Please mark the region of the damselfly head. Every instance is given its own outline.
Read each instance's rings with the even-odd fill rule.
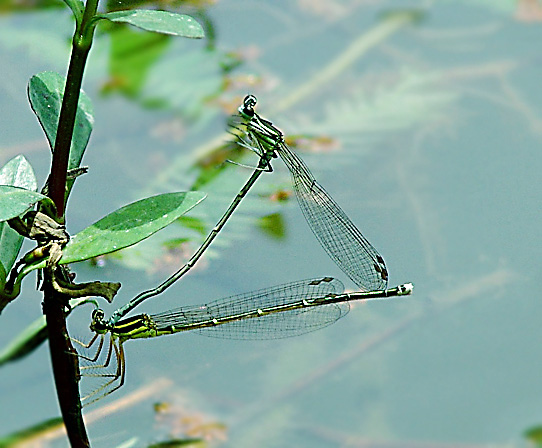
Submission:
[[[254,108],[257,104],[257,100],[255,96],[251,95],[248,95],[244,98],[243,105],[239,107],[239,113],[244,117],[250,118],[254,116],[255,113]]]
[[[92,320],[90,326],[91,331],[101,334],[103,334],[107,332],[109,328],[108,326],[104,321],[105,316],[104,311],[97,307],[92,313]]]

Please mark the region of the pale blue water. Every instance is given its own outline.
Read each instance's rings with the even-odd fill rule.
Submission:
[[[385,258],[391,274],[390,286],[410,281],[415,284],[414,296],[404,301],[383,301],[355,306],[348,316],[327,329],[297,338],[260,342],[235,342],[188,334],[126,343],[127,377],[125,387],[88,409],[88,414],[152,384],[158,391],[88,425],[93,446],[113,447],[135,437],[134,446],[144,446],[169,434],[198,436],[205,429],[216,446],[261,447],[396,446],[521,445],[523,431],[542,422],[542,332],[539,294],[542,113],[541,21],[518,18],[516,2],[408,2],[409,7],[425,8],[426,15],[416,26],[405,26],[376,45],[331,82],[317,89],[310,98],[274,115],[272,109],[311,80],[354,41],[380,25],[380,13],[405,6],[405,2],[236,2],[221,2],[207,10],[216,30],[218,51],[239,50],[250,59],[233,74],[237,86],[219,98],[228,102],[250,91],[259,97],[258,111],[289,134],[326,135],[336,140],[319,152],[301,154],[311,170]],[[96,126],[84,162],[92,171],[79,181],[69,202],[69,224],[72,234],[121,205],[154,193],[187,189],[197,174],[187,169],[197,157],[192,152],[223,131],[225,114],[201,99],[219,89],[218,56],[203,52],[204,42],[174,41],[150,73],[141,97],[160,96],[175,107],[148,111],[132,100],[98,94],[107,79],[108,39],[105,35],[95,43],[84,85],[95,104]],[[333,275],[354,287],[327,257],[310,232],[294,200],[283,206],[259,197],[290,186],[288,173],[277,159],[274,174],[265,174],[195,272],[142,309],[155,312],[305,278]],[[26,153],[42,182],[48,169],[49,154],[25,96],[27,78],[41,70],[65,71],[71,25],[68,17],[59,11],[0,16],[1,104],[0,156],[2,164],[21,151]],[[46,346],[22,361],[0,368],[0,434],[5,434],[59,415]],[[144,288],[156,285],[175,265],[152,265],[156,248],[146,258],[133,255],[124,261],[149,268],[135,271],[110,260],[102,271],[87,265],[75,267],[80,282],[95,279],[124,282],[116,303],[120,305]],[[210,195],[192,214],[212,226],[251,172],[235,167],[203,189]],[[2,313],[0,343],[4,345],[16,331],[40,315],[40,299],[29,278],[22,296]],[[259,230],[255,218],[280,211],[286,223],[286,238],[274,241]],[[156,423],[152,403],[167,401],[184,421]],[[88,336],[89,310],[81,310],[69,321],[74,334]],[[262,79],[256,86],[244,84],[240,74],[256,75]],[[187,236],[181,227],[166,238]],[[181,105],[188,104],[189,118],[182,118]],[[51,446],[66,446],[64,440],[56,439]]]

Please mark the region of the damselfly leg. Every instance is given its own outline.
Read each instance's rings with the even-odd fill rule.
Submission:
[[[80,340],[75,338],[71,338],[72,342],[76,343],[76,344],[82,348],[77,352],[77,356],[81,359],[94,363],[97,361],[100,356],[102,350],[104,345],[104,340],[105,338],[103,334],[96,333],[91,339],[88,343],[85,343]],[[95,343],[97,341],[99,341],[98,346],[95,353],[92,357],[85,355],[79,352],[83,350],[89,351]]]
[[[78,352],[78,358],[86,361],[91,364],[79,367],[81,377],[98,379],[102,378],[107,381],[94,386],[81,399],[85,407],[86,406],[110,394],[123,385],[125,376],[125,359],[123,346],[121,341],[113,335],[109,335],[96,333],[89,343],[85,344],[80,341],[75,340],[83,349]],[[88,356],[81,351],[90,349],[99,340],[97,351],[92,356]],[[106,353],[103,353],[104,347],[108,347]],[[99,361],[102,357],[106,358],[102,361]]]
[[[126,369],[124,351],[122,343],[118,340],[110,342],[110,345],[114,348],[111,351],[115,353],[115,359],[116,369],[114,373],[88,373],[82,374],[82,376],[98,378],[109,378],[106,382],[93,390],[82,398],[85,407],[109,395],[124,385]]]

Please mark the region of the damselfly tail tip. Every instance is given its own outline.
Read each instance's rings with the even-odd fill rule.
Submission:
[[[398,295],[402,296],[403,295],[408,295],[412,294],[413,290],[413,284],[411,283],[407,283],[402,285],[401,284],[398,288],[399,292],[398,291]]]

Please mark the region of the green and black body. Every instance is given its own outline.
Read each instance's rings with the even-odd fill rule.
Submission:
[[[313,331],[331,324],[348,313],[350,301],[380,299],[410,295],[413,288],[411,284],[402,285],[392,289],[367,292],[341,293],[332,292],[322,296],[313,296],[323,288],[315,288],[320,284],[342,290],[342,285],[338,280],[328,277],[319,279],[306,280],[221,299],[208,304],[184,307],[153,315],[143,314],[123,319],[113,325],[104,322],[102,310],[94,310],[91,330],[100,334],[111,333],[112,338],[117,339],[122,343],[129,339],[150,338],[192,330],[213,331],[224,325],[218,334],[221,338],[244,339],[264,339],[290,337]],[[306,291],[311,286],[315,286],[312,293]]]

